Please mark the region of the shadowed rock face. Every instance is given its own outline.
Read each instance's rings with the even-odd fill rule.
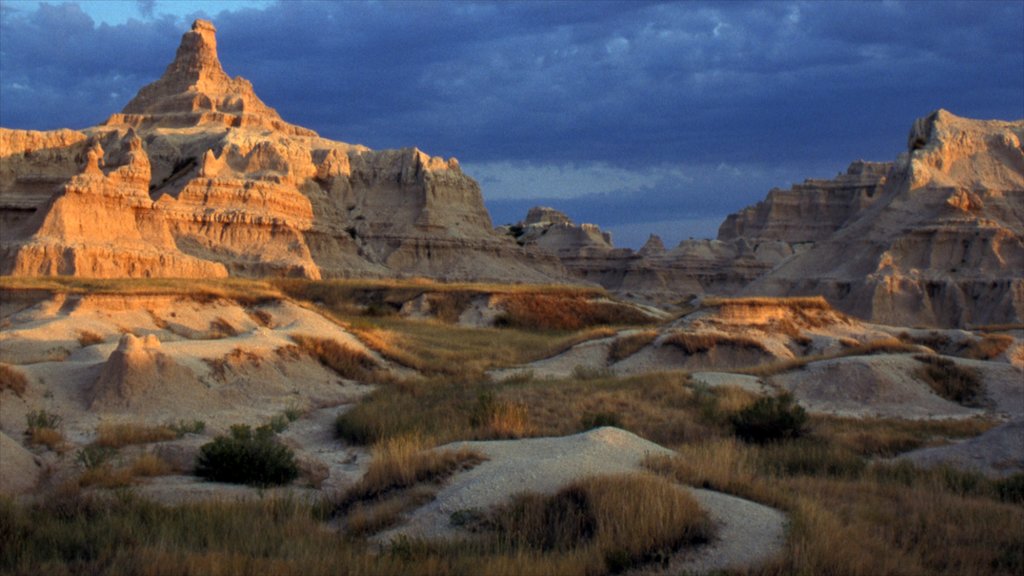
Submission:
[[[276,276],[321,277],[417,275],[443,279],[536,281],[565,280],[564,270],[554,257],[530,254],[494,232],[477,184],[462,173],[456,160],[431,157],[414,148],[380,151],[319,138],[313,131],[286,123],[256,96],[248,80],[228,77],[218,60],[214,25],[199,19],[183,37],[175,58],[160,79],[143,88],[125,108],[102,125],[80,131],[65,130],[45,132],[0,129],[0,273],[20,275],[68,275],[98,277],[173,277]]]

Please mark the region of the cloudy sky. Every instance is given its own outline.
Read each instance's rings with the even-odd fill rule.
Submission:
[[[578,221],[594,222],[613,232],[617,245],[637,247],[654,231],[672,245],[687,237],[713,237],[723,216],[763,198],[767,191],[812,177],[832,177],[854,159],[891,160],[903,149],[912,120],[942,106],[961,116],[1007,119],[1024,118],[1024,1],[951,2],[528,2],[417,2],[131,1],[36,2],[0,0],[0,126],[11,128],[45,129],[92,126],[123,107],[139,88],[160,76],[195,16],[214,19],[221,59],[227,73],[251,79],[260,97],[290,122],[309,127],[329,138],[381,148],[416,146],[433,155],[459,157],[465,171],[480,182],[496,225],[519,220],[531,205],[557,206]]]

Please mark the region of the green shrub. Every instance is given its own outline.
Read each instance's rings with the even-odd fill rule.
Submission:
[[[760,443],[796,438],[804,434],[807,417],[805,409],[793,403],[792,395],[784,394],[779,396],[760,398],[748,407],[739,411],[730,419],[735,433],[738,437],[747,442]]]
[[[185,420],[180,420],[176,423],[173,422],[166,424],[166,427],[175,432],[178,438],[180,438],[187,434],[200,434],[204,432],[206,426],[205,421],[199,420],[194,420],[190,422]]]
[[[93,444],[85,447],[78,451],[76,458],[79,464],[88,470],[96,469],[104,465],[117,453],[117,449],[107,446],[102,446]]]
[[[273,429],[268,426],[261,426],[253,430],[248,425],[236,425],[231,427],[230,436],[220,436],[201,447],[196,469],[197,475],[214,481],[262,486],[287,484],[298,476],[298,467],[292,450],[282,444],[275,438]]]
[[[1013,503],[1024,503],[1024,473],[1018,473],[1008,477],[994,481],[994,486],[998,497],[1001,501]]]
[[[45,429],[43,428],[55,429],[60,426],[62,419],[59,415],[47,413],[44,409],[29,412],[26,416],[28,430],[30,432],[36,429]]]
[[[622,428],[621,420],[618,414],[610,412],[600,412],[598,413],[591,413],[585,414],[581,420],[581,426],[583,430],[588,430],[608,426],[617,427]]]

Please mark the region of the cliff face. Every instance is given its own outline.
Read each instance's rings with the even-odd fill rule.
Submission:
[[[727,217],[720,227],[717,240],[686,240],[670,250],[655,236],[638,252],[614,248],[608,236],[591,225],[574,225],[565,215],[541,209],[508,231],[522,244],[540,248],[558,256],[572,273],[622,294],[666,305],[697,294],[795,296],[823,295],[841,311],[876,322],[907,325],[961,326],[1022,321],[1024,317],[1024,153],[1020,143],[1024,135],[1024,122],[980,121],[960,118],[941,110],[914,123],[906,152],[894,163],[855,162],[834,180],[808,180],[787,190],[773,189],[763,201]]]
[[[751,294],[823,294],[838,308],[855,315],[886,323],[955,326],[1013,322],[1024,320],[1024,151],[1021,146],[1024,122],[980,121],[960,118],[941,110],[914,123],[906,153],[901,156],[876,201],[833,234],[776,268],[744,291]]]
[[[80,131],[38,132],[0,129],[0,273],[23,275],[72,275],[98,277],[197,277],[281,275],[307,277],[422,275],[438,278],[537,281],[565,280],[563,267],[551,256],[529,254],[509,240],[494,233],[477,184],[461,172],[457,161],[430,157],[416,149],[377,151],[320,138],[313,131],[286,123],[256,96],[247,80],[229,77],[218,62],[214,25],[198,20],[183,37],[175,58],[159,80],[141,89],[137,96],[103,125]]]

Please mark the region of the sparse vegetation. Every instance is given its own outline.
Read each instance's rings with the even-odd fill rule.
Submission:
[[[919,352],[918,346],[904,342],[896,338],[885,338],[863,343],[859,343],[852,340],[846,343],[846,348],[834,353],[810,355],[789,359],[776,361],[729,371],[737,373],[757,376],[763,378],[787,372],[805,367],[810,363],[841,358],[879,354],[894,354]]]
[[[205,421],[199,420],[194,420],[190,421],[184,420],[180,420],[177,422],[171,422],[165,425],[168,428],[174,432],[179,439],[187,434],[200,434],[204,432],[206,427]]]
[[[27,426],[26,434],[29,444],[46,447],[52,450],[60,450],[64,444],[64,437],[59,428],[63,420],[61,416],[49,413],[43,409],[29,412],[26,416]]]
[[[740,349],[761,352],[767,352],[760,341],[751,337],[733,334],[677,332],[665,337],[662,341],[663,346],[669,345],[674,346],[682,350],[688,355],[702,354],[714,350],[720,346],[728,346]]]
[[[372,447],[373,458],[369,467],[362,479],[348,490],[337,504],[339,509],[345,509],[356,502],[379,498],[392,492],[411,487],[419,483],[440,480],[461,469],[471,468],[486,459],[481,455],[469,449],[453,450],[431,450],[423,438],[416,435],[408,435],[383,440]]]
[[[153,426],[135,423],[101,423],[97,429],[96,445],[115,449],[134,444],[145,444],[176,439],[181,435],[174,429],[166,425]]]
[[[103,343],[105,340],[103,336],[95,332],[88,330],[81,330],[79,333],[78,341],[81,346],[84,347]]]
[[[26,392],[28,385],[28,380],[22,372],[8,364],[0,363],[0,392],[6,390],[10,390],[15,394],[20,397]]]
[[[651,344],[657,337],[658,333],[652,330],[648,330],[620,337],[613,341],[610,347],[608,357],[610,362],[615,363],[619,362],[635,354],[645,347]]]
[[[596,300],[581,296],[574,296],[522,293],[504,295],[500,305],[504,311],[495,321],[495,326],[535,330],[567,331],[576,330],[594,326],[617,325],[638,325],[651,323],[651,318],[637,308],[608,300]]]
[[[248,425],[235,425],[231,427],[229,436],[222,435],[217,437],[211,442],[202,446],[197,461],[196,474],[201,477],[221,482],[262,486],[287,484],[298,476],[298,468],[292,451],[277,440],[272,429],[264,425],[253,430]]]
[[[969,358],[983,360],[990,360],[999,356],[1005,352],[1015,341],[1012,336],[1005,334],[985,334],[982,338],[971,341],[964,355]]]
[[[975,370],[958,365],[955,361],[937,355],[917,355],[913,357],[924,365],[917,371],[918,377],[928,384],[938,395],[948,400],[968,406],[980,406],[984,390],[983,382]]]
[[[680,488],[656,476],[635,473],[634,475],[593,477],[573,483],[552,496],[525,494],[487,514],[476,517],[463,514],[463,521],[477,531],[488,534],[516,550],[563,553],[576,552],[581,564],[606,572],[616,573],[651,560],[666,560],[680,547],[708,541],[712,534],[711,521],[693,499]]]
[[[795,404],[791,395],[785,394],[777,396],[769,396],[757,399],[754,403],[735,414],[730,420],[737,436],[747,442],[764,443],[800,437],[804,432],[807,419],[807,415],[803,408]]]
[[[291,338],[300,348],[345,378],[363,381],[372,380],[372,373],[377,367],[376,361],[367,353],[353,346],[344,345],[332,339],[295,334]]]

